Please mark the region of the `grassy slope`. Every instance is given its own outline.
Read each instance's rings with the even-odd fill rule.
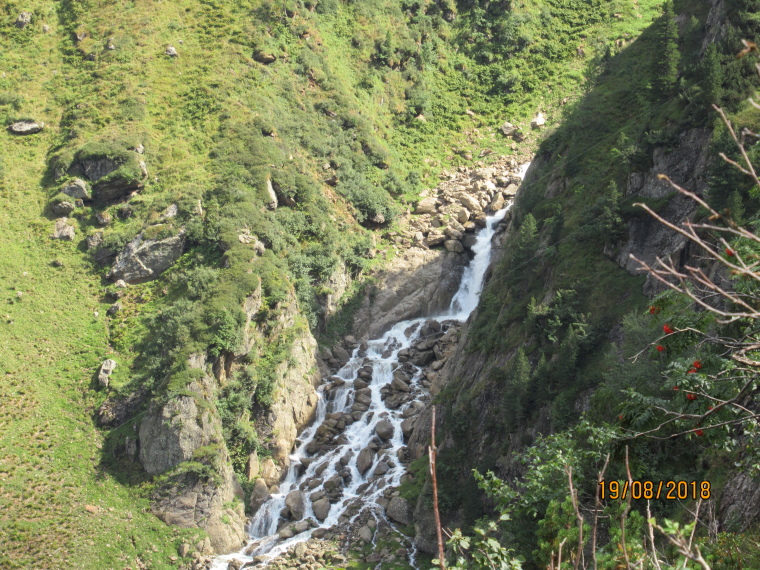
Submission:
[[[57,48],[61,38],[53,32],[21,51],[5,55],[5,69],[22,74],[27,113],[53,124],[52,128],[34,137],[16,138],[3,134],[5,180],[2,186],[0,220],[0,282],[2,286],[0,337],[0,447],[3,451],[0,465],[0,567],[82,567],[117,568],[134,564],[135,557],[164,562],[176,552],[172,542],[176,534],[145,511],[149,504],[99,470],[102,435],[93,425],[91,415],[96,398],[92,388],[93,375],[102,359],[109,355],[105,307],[100,301],[98,282],[75,243],[50,241],[51,223],[42,216],[47,194],[40,190],[47,153],[55,135],[54,126],[60,112],[48,87],[53,71],[64,69]],[[96,515],[85,510],[85,504],[99,507]],[[60,260],[64,267],[51,267],[52,260]],[[31,9],[43,11],[46,4],[38,3]],[[49,22],[56,29],[54,17]]]
[[[302,42],[281,34],[277,48],[292,54],[289,62],[266,68],[252,61],[247,39],[253,19],[246,4],[215,2],[116,2],[88,7],[85,2],[8,2],[0,13],[3,19],[0,91],[23,95],[20,109],[3,108],[9,117],[32,116],[47,123],[44,133],[20,139],[1,133],[3,172],[0,217],[0,278],[3,290],[0,332],[2,470],[0,474],[0,566],[16,566],[116,568],[134,564],[138,555],[152,567],[167,565],[178,535],[151,516],[139,474],[129,472],[117,481],[102,465],[101,449],[105,434],[94,428],[91,415],[104,397],[93,389],[93,377],[101,360],[112,356],[120,363],[114,380],[117,388],[130,382],[131,343],[141,331],[134,317],[142,310],[135,297],[153,298],[157,285],[135,287],[122,316],[108,323],[98,273],[86,260],[76,242],[94,227],[89,207],[75,224],[79,235],[74,243],[50,241],[51,221],[44,216],[46,202],[57,190],[45,170],[49,152],[99,138],[121,137],[144,142],[150,178],[133,219],[117,222],[113,231],[132,235],[171,202],[199,195],[197,189],[213,183],[214,165],[209,153],[222,120],[231,116],[271,115],[297,152],[313,160],[296,135],[324,93],[313,83],[293,74],[293,62]],[[380,76],[370,74],[374,41],[406,19],[397,9],[374,12],[371,3],[322,19],[311,40],[323,42],[324,70],[376,128],[380,139],[386,141],[396,162],[421,169],[429,182],[442,164],[468,162],[450,150],[511,152],[510,143],[493,132],[505,118],[524,123],[538,106],[556,121],[560,99],[580,93],[587,62],[617,38],[639,33],[657,2],[645,2],[643,19],[607,19],[587,33],[596,42],[588,57],[561,61],[556,82],[524,96],[510,109],[477,78],[484,65],[451,50],[451,42],[466,30],[468,13],[460,13],[457,26],[436,44],[438,63],[425,71],[430,98],[427,124],[408,118],[404,93],[409,81],[400,70],[384,70]],[[79,48],[97,53],[97,62],[84,63],[70,32],[81,27],[91,36]],[[33,25],[21,32],[10,25],[22,9],[34,12]],[[534,3],[524,9],[535,14],[527,32],[540,35],[543,26]],[[181,57],[173,60],[162,54],[167,44],[176,45]],[[350,223],[348,206],[337,198],[336,210]],[[101,48],[109,36],[118,48],[110,53]],[[97,515],[86,512],[85,504],[101,507]],[[472,107],[480,117],[472,120],[463,111]],[[358,48],[351,43],[357,34],[365,39]],[[371,180],[383,174],[375,170],[367,173]],[[46,35],[40,30],[43,23],[52,27]],[[64,267],[50,266],[56,258]]]

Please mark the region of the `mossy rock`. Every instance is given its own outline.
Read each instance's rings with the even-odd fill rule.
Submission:
[[[132,192],[142,188],[143,171],[140,166],[137,153],[125,147],[127,143],[120,141],[110,141],[88,143],[76,151],[68,168],[68,173],[81,175],[88,179],[93,185],[93,198],[96,202],[105,203],[117,201],[124,199]]]

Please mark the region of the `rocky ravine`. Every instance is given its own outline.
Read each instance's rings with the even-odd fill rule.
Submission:
[[[324,377],[316,422],[299,436],[285,480],[276,481],[260,476],[256,481],[250,505],[256,512],[248,528],[254,538],[242,552],[216,559],[213,568],[235,568],[269,564],[275,567],[319,567],[319,561],[348,554],[371,542],[373,551],[365,559],[371,563],[402,561],[415,565],[416,549],[411,540],[397,529],[412,524],[414,507],[399,495],[398,486],[411,476],[405,472],[409,460],[424,455],[428,441],[409,446],[419,425],[418,415],[430,400],[430,389],[458,344],[461,322],[475,308],[490,257],[492,237],[504,228],[506,198],[491,176],[501,176],[510,184],[520,180],[515,169],[504,163],[500,168],[447,174],[447,180],[427,198],[433,209],[410,218],[408,231],[396,243],[410,248],[402,252],[378,280],[381,284],[366,298],[356,328],[362,337],[347,336],[341,345],[319,353]],[[466,215],[482,221],[465,228],[458,220]],[[501,208],[497,215],[485,218],[492,205]],[[432,320],[420,315],[440,313],[441,317]],[[401,260],[418,260],[405,268]],[[198,559],[195,567],[204,567],[204,560]],[[470,250],[474,259],[466,269]],[[474,232],[486,226],[477,239]],[[450,239],[436,242],[440,234]]]
[[[475,233],[485,226],[486,215],[500,210],[514,198],[524,173],[514,158],[502,157],[491,166],[475,169],[460,168],[453,171],[445,171],[441,174],[442,182],[434,189],[423,192],[422,199],[412,214],[407,214],[402,221],[403,231],[390,233],[390,239],[400,251],[377,277],[378,285],[368,288],[361,308],[355,317],[353,331],[358,338],[377,338],[395,323],[402,320],[440,313],[448,308],[451,299],[456,292],[476,240]]]

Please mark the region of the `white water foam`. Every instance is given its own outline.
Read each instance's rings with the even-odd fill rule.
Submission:
[[[343,483],[342,494],[338,502],[331,504],[327,518],[316,528],[329,528],[339,523],[339,518],[359,500],[361,506],[349,521],[353,520],[383,496],[385,488],[398,486],[406,468],[398,459],[398,453],[405,445],[401,428],[403,410],[415,402],[397,409],[389,409],[381,398],[381,389],[393,382],[393,373],[401,367],[397,356],[399,351],[410,347],[418,338],[423,323],[429,319],[465,321],[477,306],[491,257],[492,241],[498,222],[504,218],[508,207],[486,218],[486,226],[477,235],[477,240],[472,249],[474,256],[463,274],[459,289],[444,314],[399,322],[380,338],[368,342],[366,353],[360,356],[360,348],[355,349],[350,360],[335,374],[345,383],[326,394],[324,385],[318,389],[319,400],[315,421],[298,436],[300,443],[291,456],[289,470],[279,489],[255,514],[249,525],[250,542],[241,552],[216,558],[212,566],[213,570],[226,570],[229,561],[235,559],[247,562],[260,555],[269,560],[286,551],[293,545],[311,538],[314,528],[282,541],[277,534],[281,522],[280,515],[289,492],[298,489],[304,489],[305,519],[316,521],[308,495],[325,489],[325,483],[338,475]],[[372,379],[368,386],[371,391],[371,403],[359,420],[347,426],[339,438],[342,444],[312,456],[307,450],[328,414],[338,412],[350,414],[355,390],[353,382],[359,370],[368,364],[372,367]],[[380,420],[388,420],[394,427],[393,437],[376,452],[372,466],[362,475],[357,466],[358,455],[376,438],[375,429]],[[406,367],[415,369],[410,381],[410,388],[425,398],[427,392],[419,385],[422,369],[407,363]],[[374,470],[383,462],[389,468],[383,475],[375,475]],[[410,561],[415,568],[416,552],[412,552]],[[375,517],[383,511],[375,506]],[[524,175],[526,164],[519,171]]]

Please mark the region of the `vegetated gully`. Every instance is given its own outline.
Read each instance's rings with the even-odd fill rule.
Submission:
[[[406,410],[429,398],[428,390],[420,383],[422,370],[408,361],[402,364],[409,377],[408,386],[415,399],[405,405],[392,410],[382,398],[382,388],[393,384],[395,372],[402,368],[398,353],[410,347],[419,337],[427,321],[434,318],[444,330],[453,322],[464,322],[477,306],[491,258],[492,242],[498,224],[509,210],[508,206],[486,219],[486,227],[480,230],[473,248],[474,256],[464,271],[459,288],[445,314],[400,321],[380,338],[366,342],[354,350],[351,358],[329,382],[320,386],[318,406],[314,423],[300,434],[286,477],[279,487],[279,491],[260,507],[249,523],[248,530],[251,540],[241,552],[218,557],[212,566],[214,570],[226,569],[229,561],[237,559],[244,562],[270,560],[301,542],[309,540],[317,529],[325,529],[352,522],[370,508],[375,518],[385,518],[384,510],[376,504],[387,489],[397,487],[407,468],[400,460],[405,445],[401,425]],[[281,511],[285,508],[287,495],[296,489],[304,492],[302,520],[312,520],[304,531],[284,539],[277,531],[282,529]],[[335,418],[349,414],[360,418],[347,426],[335,445],[315,449],[314,441],[319,427],[333,413]],[[358,384],[368,383],[362,394],[365,410],[356,413],[357,389],[355,381],[362,370],[366,371],[371,367],[371,377]],[[328,497],[329,507],[323,502],[316,517],[310,497]],[[410,562],[416,568],[414,550]],[[377,453],[367,452],[367,448],[377,449]],[[386,439],[378,436],[379,430]],[[381,430],[376,429],[382,421]]]

